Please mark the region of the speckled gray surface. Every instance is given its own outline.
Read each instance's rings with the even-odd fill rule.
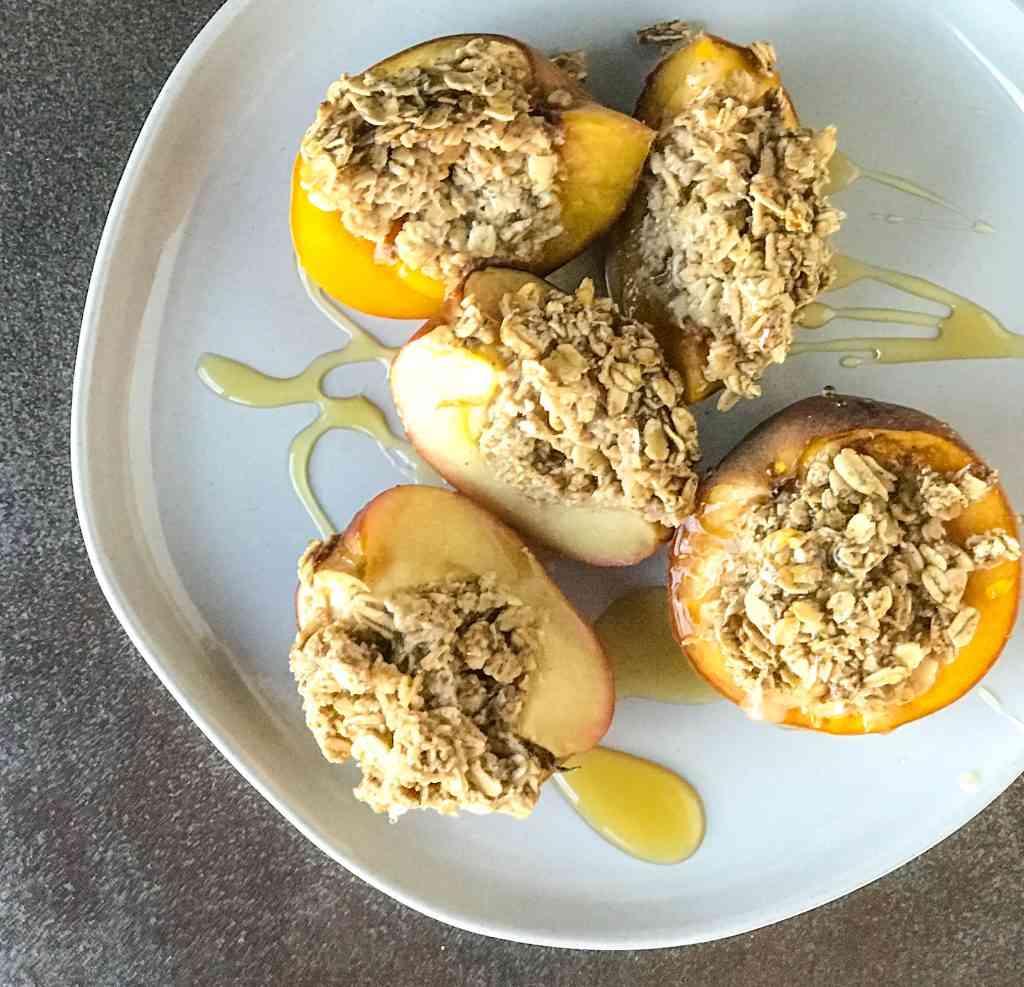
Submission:
[[[923,858],[844,900],[766,930],[705,946],[645,953],[603,954],[559,951],[497,942],[453,930],[407,910],[354,879],[300,837],[224,762],[159,684],[121,632],[92,577],[79,534],[71,493],[67,435],[74,353],[88,277],[108,205],[132,143],[159,88],[186,45],[219,5],[215,0],[0,0],[0,563],[0,835],[0,985],[327,984],[673,984],[752,985],[785,983],[1019,984],[1024,968],[1024,785],[1018,783],[973,823]]]

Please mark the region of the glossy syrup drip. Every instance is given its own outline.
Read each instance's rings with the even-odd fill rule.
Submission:
[[[995,232],[994,227],[982,220],[955,222],[957,221],[944,221],[920,217],[908,217],[893,213],[871,212],[870,216],[874,219],[892,225],[916,225],[961,232],[968,232],[982,234],[990,234]]]
[[[613,666],[617,699],[635,698],[687,705],[705,704],[718,701],[721,697],[692,667],[673,636],[666,587],[660,586],[637,589],[615,600],[595,623],[595,631]]]
[[[836,352],[845,354],[840,362],[847,367],[857,367],[867,360],[886,364],[963,359],[1024,358],[1024,336],[1011,332],[990,312],[971,300],[923,278],[876,266],[841,255],[836,260],[838,276],[831,290],[839,290],[859,281],[870,280],[890,286],[913,296],[945,305],[950,309],[947,315],[935,315],[903,309],[858,307],[832,307],[820,302],[811,303],[800,312],[799,323],[803,329],[820,329],[837,318],[920,326],[935,329],[936,335],[929,338],[890,337],[857,337],[795,342],[791,353]]]
[[[910,222],[978,233],[994,233],[994,228],[988,223],[979,219],[972,219],[965,211],[940,195],[909,179],[887,172],[864,168],[839,151],[830,160],[830,178],[825,190],[826,195],[836,194],[861,180],[871,181],[933,204],[964,217],[967,222],[960,224],[945,224],[928,219],[908,218],[891,214],[871,213],[872,217],[890,223]]]
[[[598,747],[584,754],[575,756],[556,777],[556,783],[578,814],[604,839],[638,859],[661,864],[679,863],[691,856],[700,846],[705,832],[705,816],[702,801],[691,785],[672,771],[651,761],[606,747]]]
[[[323,392],[323,381],[332,370],[344,365],[377,361],[388,367],[397,351],[382,344],[352,320],[301,274],[312,301],[350,337],[346,347],[318,356],[303,372],[287,379],[269,376],[235,360],[215,354],[203,354],[196,365],[199,377],[213,392],[230,401],[250,407],[269,408],[311,403],[319,408],[319,415],[291,441],[288,457],[290,477],[296,493],[323,537],[332,533],[334,528],[314,492],[309,479],[309,467],[317,442],[328,432],[335,429],[359,431],[370,436],[406,478],[415,481],[431,480],[434,474],[419,458],[411,446],[392,431],[382,410],[365,396],[331,397]]]

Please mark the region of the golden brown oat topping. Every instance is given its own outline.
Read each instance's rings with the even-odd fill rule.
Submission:
[[[320,609],[298,635],[289,657],[309,726],[327,760],[339,762],[353,757],[364,775],[354,794],[375,810],[395,818],[411,808],[431,808],[443,814],[501,812],[522,817],[536,805],[540,787],[555,768],[552,754],[518,737],[516,728],[537,659],[539,621],[534,611],[498,586],[493,576],[459,578],[403,590],[386,599],[375,598],[355,579],[343,611]],[[300,563],[300,578],[310,587],[314,567],[307,564],[321,544],[314,542]]]
[[[547,241],[562,233],[557,187],[560,168],[558,147],[562,139],[559,127],[533,106],[527,85],[531,72],[525,54],[513,44],[477,37],[458,48],[449,60],[387,73],[373,72],[343,77],[333,83],[302,143],[303,185],[314,205],[337,212],[350,233],[376,242],[380,260],[398,260],[443,281],[458,277],[474,260],[498,258],[526,263],[534,259]]]
[[[503,297],[500,321],[484,316],[471,296],[464,301],[456,324],[442,329],[454,343],[471,347],[496,347],[504,367],[497,396],[492,400],[478,445],[498,477],[537,499],[632,509],[651,521],[675,526],[692,511],[698,482],[693,467],[700,454],[695,420],[683,403],[683,384],[678,374],[667,365],[662,350],[646,325],[624,318],[609,299],[595,297],[592,281],[584,280],[573,296],[549,290],[535,282]]]
[[[910,467],[888,470],[866,453],[847,447],[832,455],[822,454],[810,464],[802,482],[788,481],[771,500],[750,508],[718,575],[719,595],[708,606],[709,625],[734,677],[745,687],[751,708],[774,704],[799,708],[813,717],[830,717],[850,712],[877,713],[886,707],[908,702],[931,687],[940,666],[951,662],[976,633],[981,614],[961,602],[971,571],[1020,558],[1020,545],[1004,531],[995,530],[969,540],[965,551],[948,536],[944,521],[952,520],[991,489],[997,476],[974,466],[949,475]]]
[[[799,309],[828,287],[834,278],[833,249],[828,239],[838,228],[843,214],[831,207],[823,191],[836,144],[834,128],[817,131],[787,127],[782,96],[758,103],[751,78],[735,73],[726,86],[705,88],[684,111],[664,125],[652,151],[647,182],[647,212],[641,233],[642,271],[660,293],[681,330],[701,334],[709,349],[704,376],[726,386],[718,404],[724,411],[742,397],[757,397],[761,392],[759,381],[767,366],[784,360],[792,343],[794,318]],[[767,70],[774,66],[772,46],[762,43],[750,46]]]

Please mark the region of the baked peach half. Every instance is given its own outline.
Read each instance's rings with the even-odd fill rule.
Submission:
[[[447,300],[442,314],[428,323],[402,348],[390,370],[390,384],[396,407],[412,444],[445,479],[530,538],[568,557],[603,566],[634,564],[653,553],[691,508],[698,481],[692,465],[699,455],[695,421],[682,401],[682,381],[668,365],[648,327],[622,318],[609,300],[596,297],[588,280],[572,295],[529,273],[505,268],[488,268],[472,274]]]
[[[706,33],[699,35],[688,44],[664,58],[649,75],[636,107],[636,117],[656,131],[669,119],[683,112],[707,87],[720,87],[728,83],[731,77],[741,75],[750,81],[750,98],[755,102],[771,98],[780,100],[784,122],[791,127],[798,127],[798,117],[774,64],[754,48],[738,45],[723,38]]]
[[[627,315],[649,323],[686,385],[687,400],[693,404],[724,388],[720,406],[760,394],[760,377],[769,365],[782,361],[789,349],[795,312],[828,287],[834,275],[829,237],[838,227],[841,214],[830,207],[825,192],[836,136],[831,128],[815,132],[802,127],[776,68],[774,49],[765,42],[744,47],[704,33],[662,61],[650,75],[637,106],[636,117],[659,132],[642,179],[613,235],[607,263],[608,289]]]
[[[626,207],[655,134],[646,124],[596,103],[575,79],[537,50],[509,36],[464,34],[432,40],[403,51],[354,76],[343,75],[330,89],[302,143],[292,177],[291,230],[299,261],[313,280],[340,301],[369,314],[400,318],[430,317],[438,310],[446,285],[459,280],[473,266],[492,261],[508,262],[542,274],[562,266],[609,228]]]
[[[715,688],[754,717],[835,734],[882,733],[947,706],[972,688],[996,661],[1014,626],[1021,586],[1016,517],[995,474],[951,427],[918,410],[845,395],[826,395],[797,402],[757,428],[704,480],[692,521],[678,531],[671,550],[669,590],[675,633],[692,664]]]
[[[307,722],[328,761],[358,760],[364,778],[355,794],[378,811],[400,814],[409,808],[433,808],[444,813],[499,811],[521,816],[533,809],[540,786],[564,758],[593,748],[608,729],[615,703],[610,664],[589,625],[579,616],[515,532],[461,494],[433,487],[400,485],[379,495],[360,511],[343,534],[312,544],[300,560],[296,607],[299,632],[291,653],[291,666],[303,699]]]

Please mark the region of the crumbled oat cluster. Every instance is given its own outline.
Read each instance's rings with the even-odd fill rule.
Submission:
[[[667,365],[661,348],[646,325],[624,318],[608,298],[596,298],[590,279],[583,281],[573,296],[547,290],[535,281],[502,299],[500,320],[485,316],[471,295],[463,302],[457,322],[445,330],[452,342],[471,347],[497,347],[504,369],[497,395],[492,399],[478,445],[497,476],[539,500],[595,504],[636,510],[648,520],[676,527],[692,510],[698,482],[693,467],[700,454],[695,420],[683,402],[683,384],[678,374]]]
[[[704,376],[725,386],[718,405],[724,410],[742,398],[759,396],[761,375],[770,364],[783,362],[792,344],[794,315],[834,280],[833,250],[827,238],[838,229],[843,214],[831,207],[823,191],[836,144],[835,130],[790,129],[786,124],[782,96],[758,103],[751,78],[738,72],[723,86],[705,88],[683,112],[664,124],[651,154],[647,184],[647,210],[641,233],[642,273],[660,293],[682,331],[701,333],[709,349]],[[749,46],[767,69],[774,67],[775,52],[766,42]]]
[[[997,477],[974,466],[949,475],[910,466],[891,472],[866,453],[847,447],[812,461],[802,482],[788,481],[773,498],[745,513],[735,547],[727,554],[718,577],[719,593],[705,614],[734,677],[745,686],[752,710],[771,704],[800,708],[816,718],[857,712],[870,716],[891,705],[905,703],[929,689],[941,665],[951,662],[977,631],[981,614],[961,601],[971,572],[1020,557],[1020,545],[1004,531],[995,530],[970,538],[962,549],[949,537],[944,522],[957,518],[968,505],[986,495]]]
[[[701,34],[700,26],[690,21],[674,19],[655,23],[636,32],[636,42],[642,46],[653,46],[663,50],[670,50],[691,43]]]
[[[381,261],[399,260],[439,280],[457,279],[474,260],[495,258],[526,263],[537,257],[546,242],[562,233],[558,196],[560,128],[535,103],[528,88],[531,68],[519,47],[494,39],[474,38],[456,50],[448,60],[383,74],[372,71],[333,82],[302,142],[303,183],[311,200],[322,209],[337,210],[345,227],[357,236],[374,241]],[[549,97],[552,108],[560,102],[558,90]]]
[[[582,49],[571,49],[550,54],[550,60],[570,78],[577,83],[582,83],[587,80],[589,73],[589,66],[586,52]]]
[[[364,775],[354,794],[373,809],[396,818],[411,808],[431,808],[443,814],[500,812],[523,817],[535,807],[541,785],[554,770],[554,755],[516,735],[516,727],[538,654],[538,618],[531,609],[502,589],[492,576],[454,579],[404,590],[381,600],[356,583],[343,613],[321,611],[299,632],[289,659],[303,702],[307,722],[327,760],[341,762],[353,757]],[[311,561],[323,547],[314,542],[300,563],[300,578],[308,585],[312,575]]]

